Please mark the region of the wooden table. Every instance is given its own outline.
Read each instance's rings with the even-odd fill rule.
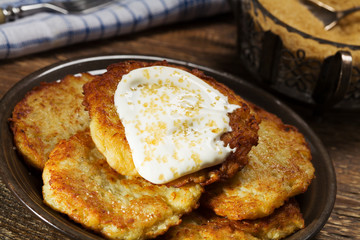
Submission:
[[[209,67],[236,75],[246,79],[252,79],[246,70],[240,65],[236,53],[236,26],[231,15],[224,15],[212,18],[200,20],[189,23],[157,28],[129,36],[123,36],[110,39],[71,46],[10,60],[0,61],[0,98],[18,81],[34,71],[59,61],[77,57],[108,54],[136,54],[160,56],[178,59]],[[286,102],[303,117],[323,142],[335,164],[338,190],[335,207],[329,220],[322,230],[315,239],[360,239],[360,112],[331,111],[326,113],[324,119],[320,120],[313,118],[310,111],[300,103]],[[17,200],[3,182],[0,182],[0,239],[42,239],[68,239],[68,238],[41,220],[32,213]]]

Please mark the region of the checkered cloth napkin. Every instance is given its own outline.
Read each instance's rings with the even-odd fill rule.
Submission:
[[[78,15],[64,15],[56,13],[40,13],[0,25],[0,59],[5,59],[17,57],[32,53],[43,51],[67,45],[112,37],[136,32],[158,26],[183,21],[191,20],[197,18],[210,16],[228,11],[229,7],[226,0],[118,0],[93,13]],[[47,2],[50,0],[0,0],[0,7],[5,8],[10,5],[13,6],[43,2]]]

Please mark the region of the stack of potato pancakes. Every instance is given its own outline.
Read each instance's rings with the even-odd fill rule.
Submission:
[[[15,107],[10,122],[17,148],[23,156],[26,163],[42,171],[44,202],[52,208],[64,214],[87,229],[110,239],[281,239],[304,227],[304,221],[298,205],[293,197],[298,194],[305,192],[314,176],[310,150],[302,134],[294,127],[283,123],[278,117],[243,99],[227,87],[196,69],[190,70],[183,67],[171,65],[165,61],[157,62],[124,61],[109,66],[104,74],[95,76],[88,73],[70,75],[59,81],[43,83],[30,91]],[[221,140],[235,150],[230,153],[222,163],[181,177],[165,184],[154,184],[144,179],[138,174],[134,165],[130,148],[126,138],[124,127],[119,117],[114,104],[114,93],[123,76],[133,70],[152,66],[167,66],[184,70],[198,77],[227,97],[230,104],[241,106],[229,114],[231,131],[223,134]]]

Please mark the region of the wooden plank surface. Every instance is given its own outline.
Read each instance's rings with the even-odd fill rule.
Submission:
[[[230,14],[209,19],[205,19],[189,23],[181,24],[158,28],[139,33],[135,35],[118,37],[110,39],[71,46],[10,60],[0,61],[0,98],[17,82],[32,72],[56,62],[73,58],[107,54],[135,54],[159,56],[178,59],[202,65],[239,76],[251,81],[251,77],[248,73],[239,63],[236,53],[236,27]],[[338,192],[335,207],[327,223],[315,239],[360,239],[360,112],[331,111],[326,113],[322,120],[316,119],[312,116],[312,112],[300,104],[288,101],[288,104],[303,117],[323,142],[335,165],[338,185]],[[62,233],[42,221],[19,202],[7,188],[4,183],[0,181],[0,239],[8,240],[29,239],[35,240],[40,239],[69,239]]]

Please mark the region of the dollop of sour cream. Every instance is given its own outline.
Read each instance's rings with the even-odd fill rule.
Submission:
[[[131,150],[134,164],[139,174],[147,180],[155,184],[164,184],[180,177],[223,162],[230,152],[235,150],[224,144],[219,138],[223,133],[231,131],[228,114],[237,109],[238,105],[229,104],[227,97],[191,73],[175,68],[163,66],[155,66],[136,69],[123,76],[117,87],[114,97],[114,102],[119,116],[125,129],[125,134]]]

